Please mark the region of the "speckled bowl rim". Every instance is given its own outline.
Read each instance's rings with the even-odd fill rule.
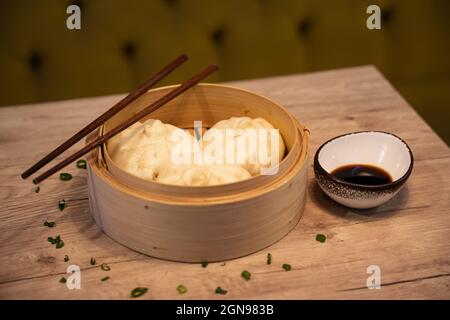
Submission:
[[[396,135],[392,133],[381,131],[367,130],[369,131],[360,131],[352,132],[340,135],[332,138],[323,143],[318,149],[315,154],[314,161],[314,170],[334,181],[338,183],[349,187],[356,188],[360,190],[377,191],[381,191],[399,187],[406,182],[412,172],[414,162],[414,158],[411,149],[407,143],[403,139]],[[408,170],[399,178],[392,182],[385,184],[373,186],[371,185],[364,185],[347,182],[332,175],[326,170],[323,168],[318,159],[320,153],[323,147],[327,145],[330,142],[341,138],[347,136],[362,133],[379,133],[393,136],[402,142],[406,147],[409,153],[410,157],[410,164]]]

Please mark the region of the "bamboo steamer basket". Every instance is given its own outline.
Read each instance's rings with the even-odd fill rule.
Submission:
[[[301,217],[304,209],[307,183],[307,159],[309,147],[309,131],[302,125],[285,109],[277,103],[257,94],[229,86],[213,84],[198,84],[148,116],[182,128],[191,129],[195,120],[202,120],[203,128],[209,128],[217,122],[234,116],[263,117],[279,130],[284,140],[287,151],[275,175],[259,175],[243,181],[223,185],[194,187],[168,185],[140,179],[120,169],[109,157],[106,144],[92,151],[87,157],[88,169],[88,189],[90,208],[95,221],[108,236],[129,248],[154,257],[181,262],[221,261],[247,255],[262,249],[278,241],[294,228]],[[107,131],[167,93],[174,87],[170,86],[149,91],[105,123],[101,128],[88,137],[88,141]]]

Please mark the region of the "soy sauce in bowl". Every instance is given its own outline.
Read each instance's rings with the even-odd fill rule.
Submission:
[[[383,169],[373,165],[361,164],[350,164],[348,165],[342,166],[335,169],[330,174],[344,181],[355,184],[361,185],[376,186],[391,183],[393,180],[389,173]]]

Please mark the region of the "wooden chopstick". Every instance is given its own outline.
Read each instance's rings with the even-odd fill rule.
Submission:
[[[151,88],[168,75],[188,59],[187,55],[182,54],[163,68],[117,103],[104,113],[78,132],[71,137],[31,167],[22,173],[21,176],[24,180],[37,171],[76,143],[125,107]]]
[[[218,65],[210,65],[193,77],[171,91],[155,102],[151,104],[125,121],[96,139],[92,141],[81,149],[56,165],[33,180],[33,183],[37,184],[41,182],[64,167],[98,146],[104,143],[109,139],[151,113],[195,85],[203,79],[218,69]]]

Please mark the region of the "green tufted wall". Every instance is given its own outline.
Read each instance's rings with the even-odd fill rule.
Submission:
[[[4,1],[0,2],[0,68],[1,72],[0,105],[7,105],[127,92],[172,58],[183,52],[189,54],[192,59],[164,83],[180,82],[207,63],[216,62],[222,67],[209,81],[223,81],[311,71],[366,64],[375,64],[405,97],[448,143],[450,142],[450,58],[450,0],[399,0],[395,1],[321,0],[157,0],[145,1],[77,0]],[[66,7],[72,3],[78,4],[82,11],[82,30],[72,32],[66,28]],[[367,30],[365,10],[369,4],[378,4],[382,9],[382,30]]]

